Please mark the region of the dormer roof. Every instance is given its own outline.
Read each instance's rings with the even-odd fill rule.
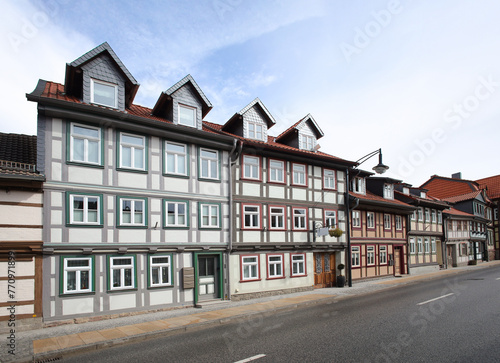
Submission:
[[[105,42],[86,53],[72,62],[66,64],[65,85],[64,92],[69,95],[76,96],[81,98],[83,81],[82,67],[91,61],[103,55],[108,55],[113,62],[117,70],[121,73],[125,80],[125,103],[128,108],[132,104],[139,87],[139,84],[122,62],[107,42]]]
[[[303,124],[308,123],[315,135],[317,140],[324,136],[323,132],[314,119],[310,113],[300,120],[283,132],[276,138],[276,142],[281,142],[285,140],[292,135],[300,130]]]
[[[235,113],[227,122],[223,125],[222,130],[231,132],[235,123],[242,120],[244,114],[248,112],[251,108],[257,108],[264,117],[268,129],[277,124],[274,118],[259,98],[257,97],[240,111]]]
[[[162,92],[154,107],[153,106],[152,115],[160,115],[165,112],[165,108],[170,104],[171,106],[173,94],[181,88],[185,86],[191,86],[196,96],[200,101],[202,105],[202,117],[204,118],[213,107],[211,103],[196,82],[192,76],[189,74],[186,76],[164,92]]]

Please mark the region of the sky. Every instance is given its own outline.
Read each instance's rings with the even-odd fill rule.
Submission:
[[[188,74],[192,75],[214,107],[204,120],[222,124],[258,96],[277,121],[269,133],[275,136],[310,113],[325,134],[319,141],[322,151],[354,162],[376,149],[382,148],[383,163],[391,167],[385,175],[419,187],[432,175],[448,176],[460,171],[463,178],[471,180],[500,174],[499,152],[500,132],[500,2],[493,0],[443,0],[438,2],[407,0],[345,0],[278,0],[136,1],[4,0],[2,4],[0,73],[4,86],[0,91],[0,132],[36,134],[36,104],[27,101],[25,94],[33,91],[39,79],[64,83],[65,65],[106,41],[140,84],[134,103],[152,108],[160,94]],[[359,167],[369,171],[379,161],[374,156]]]

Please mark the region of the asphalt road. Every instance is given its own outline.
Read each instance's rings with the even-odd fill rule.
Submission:
[[[65,362],[234,362],[251,359],[259,363],[272,362],[500,362],[500,266],[468,272],[451,277],[418,282],[371,294],[336,300],[335,302],[278,314],[263,313],[237,323],[98,351],[78,356],[63,358]]]

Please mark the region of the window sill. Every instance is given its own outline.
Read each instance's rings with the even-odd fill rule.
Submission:
[[[252,279],[242,280],[238,281],[241,283],[252,282],[261,281],[261,279],[259,278],[255,278],[257,279]]]
[[[161,174],[165,177],[170,177],[182,179],[188,179],[191,177],[188,175],[178,174],[166,173]]]
[[[295,278],[306,277],[309,275],[305,274],[300,274],[302,275],[291,275],[290,278]]]
[[[116,168],[117,171],[126,172],[136,173],[141,174],[147,174],[150,172],[147,170],[143,170],[137,169],[127,168],[119,167],[121,168]]]
[[[199,176],[198,181],[210,182],[217,183],[221,183],[221,180],[220,179],[216,179],[204,178],[200,177]]]
[[[75,228],[103,228],[103,224],[96,225],[90,224],[74,224],[68,223],[67,222],[66,227]]]
[[[66,164],[71,165],[78,166],[95,168],[100,169],[104,169],[104,166],[101,164],[88,163],[82,162],[70,161],[66,161]]]
[[[64,298],[74,296],[79,296],[77,297],[84,296],[94,295],[96,294],[95,291],[90,291],[92,292],[83,292],[65,293],[61,293],[60,292],[59,297]]]

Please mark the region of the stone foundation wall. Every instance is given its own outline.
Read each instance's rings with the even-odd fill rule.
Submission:
[[[314,289],[312,286],[308,286],[304,287],[301,287],[285,289],[266,291],[255,292],[251,293],[239,294],[231,294],[231,301],[239,301],[265,297],[278,295],[282,295],[306,291],[310,291]]]

